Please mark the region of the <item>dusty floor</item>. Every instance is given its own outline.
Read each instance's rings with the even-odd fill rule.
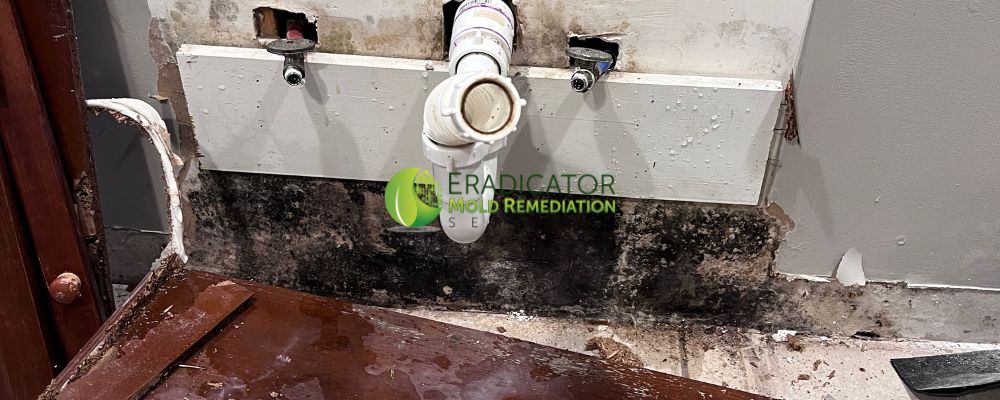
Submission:
[[[630,326],[610,326],[579,320],[533,317],[518,313],[499,314],[418,310],[397,310],[408,314],[466,327],[493,332],[524,340],[598,356],[599,350],[587,351],[587,344],[593,337],[610,337],[627,346],[648,368],[782,399],[807,400],[878,399],[882,400],[910,398],[889,362],[893,358],[1000,348],[999,344],[988,344],[903,340],[870,340],[858,338],[830,338],[810,336],[779,342],[772,338],[773,333],[764,333],[743,329],[680,324],[676,326],[644,326],[640,323]]]
[[[406,309],[396,311],[424,318],[490,332],[532,342],[592,355],[629,360],[632,353],[647,368],[781,399],[798,400],[911,399],[888,361],[893,358],[929,355],[1000,348],[1000,344],[905,340],[872,340],[861,338],[833,338],[797,335],[790,340],[776,341],[773,332],[761,332],[747,329],[710,326],[679,321],[676,325],[652,325],[638,321],[633,325],[609,325],[577,319],[537,317],[518,312],[504,314]],[[627,348],[593,348],[593,338],[610,338]],[[115,285],[116,302],[123,303],[128,293],[125,285]],[[623,351],[631,354],[623,358]]]

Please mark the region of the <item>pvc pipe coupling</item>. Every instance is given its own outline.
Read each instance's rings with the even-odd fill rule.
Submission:
[[[503,139],[515,131],[521,115],[521,108],[527,103],[519,95],[510,78],[492,73],[465,73],[448,78],[432,90],[425,104],[425,132],[430,139],[439,145],[456,146],[478,142],[492,143]]]
[[[450,59],[449,70],[451,76],[467,72],[475,72],[492,71],[503,76],[507,75],[513,48],[515,28],[513,11],[501,0],[465,0],[457,11],[452,29],[452,40],[449,52]]]

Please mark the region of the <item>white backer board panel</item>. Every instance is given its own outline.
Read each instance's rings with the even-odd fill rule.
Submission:
[[[591,92],[583,95],[569,89],[569,70],[532,67],[511,68],[515,85],[527,102],[519,127],[500,156],[502,174],[614,174],[617,196],[720,203],[757,204],[783,87],[778,81],[613,72],[602,78]],[[441,62],[349,55],[314,53],[308,55],[306,85],[292,88],[281,79],[282,58],[258,49],[186,45],[176,54],[200,149],[203,169],[383,181],[403,167],[430,167],[420,148],[424,101],[430,90],[447,76],[447,65]]]

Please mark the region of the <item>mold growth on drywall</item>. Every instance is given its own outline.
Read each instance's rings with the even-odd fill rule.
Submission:
[[[621,38],[622,59],[616,69],[624,71],[765,79],[783,79],[791,70],[805,30],[811,3],[793,0],[772,0],[750,4],[730,4],[676,3],[666,13],[661,2],[649,0],[617,5],[600,0],[584,0],[572,3],[561,0],[535,0],[518,3],[516,10],[518,32],[512,64],[561,68],[566,67],[565,44],[568,38],[581,35],[613,35]],[[319,45],[316,51],[403,58],[440,60],[446,55],[445,20],[453,6],[434,0],[400,0],[392,2],[294,0],[264,3],[241,0],[168,0],[150,3],[152,18],[163,20],[175,47],[182,43],[258,48],[252,10],[264,6],[300,13],[317,23]]]
[[[779,233],[775,220],[757,208],[702,205],[679,205],[675,203],[656,201],[630,201],[623,205],[624,212],[616,227],[615,237],[619,244],[619,260],[616,272],[619,282],[616,286],[619,303],[656,315],[678,313],[708,317],[722,323],[755,325],[774,303],[774,292],[766,285]]]
[[[790,328],[825,334],[865,331],[885,335],[973,341],[1000,334],[996,325],[997,300],[975,301],[963,291],[913,291],[902,285],[870,284],[863,288],[789,280],[770,274],[774,256],[791,219],[758,208],[622,199],[618,214],[593,216],[535,216],[497,215],[483,239],[469,246],[452,243],[442,233],[401,233],[384,212],[381,183],[200,171],[195,163],[186,165],[185,222],[192,267],[369,304],[510,310],[601,318],[695,318],[768,330]],[[725,7],[722,13],[683,3],[669,15],[648,12],[654,1],[622,7],[596,2],[574,8],[559,0],[523,1],[516,14],[522,23],[515,64],[566,68],[565,46],[571,37],[609,34],[621,39],[620,70],[784,80],[794,63],[809,4],[778,0],[749,7]],[[399,8],[301,0],[272,4],[316,21],[320,52],[426,59],[444,58],[442,3],[431,0],[403,0]],[[151,54],[159,66],[159,94],[174,106],[180,139],[179,155],[196,163],[197,146],[174,55],[181,43],[259,47],[251,10],[264,4],[233,0],[169,0],[153,5],[150,33]],[[939,299],[978,306],[953,314],[938,306]],[[791,20],[801,13],[801,24]]]
[[[1000,298],[983,296],[977,292],[913,290],[902,284],[869,284],[864,287],[845,287],[837,283],[796,282],[771,274],[771,264],[787,223],[757,207],[712,205],[622,198],[616,214],[574,215],[494,215],[484,238],[466,246],[451,242],[442,232],[408,233],[391,221],[384,209],[384,183],[212,171],[202,171],[184,181],[194,213],[194,233],[188,236],[189,267],[366,304],[397,307],[416,306],[497,311],[526,310],[531,313],[603,319],[671,321],[678,317],[766,330],[793,329],[828,335],[850,335],[861,330],[882,336],[981,341],[1000,334],[994,310],[1000,309]],[[941,301],[975,305],[955,314],[940,306]]]
[[[195,214],[196,234],[189,239],[191,267],[358,302],[388,306],[425,305],[496,310],[527,309],[545,313],[602,316],[634,311],[662,316],[678,313],[729,323],[751,324],[775,305],[774,296],[766,284],[778,234],[772,218],[755,207],[713,206],[646,200],[620,199],[620,211],[615,214],[569,215],[494,215],[485,237],[470,245],[455,244],[440,232],[414,233],[400,230],[384,210],[383,183],[211,171],[200,172],[199,190],[189,194]]]
[[[604,286],[613,270],[615,242],[605,239],[613,230],[613,214],[588,219],[550,214],[532,222],[526,217],[493,219],[487,236],[472,245],[457,245],[440,232],[414,233],[400,231],[385,212],[382,183],[202,171],[199,191],[190,194],[197,219],[190,266],[319,294],[379,305],[438,304],[504,309],[538,305],[554,310],[601,309],[606,301]]]

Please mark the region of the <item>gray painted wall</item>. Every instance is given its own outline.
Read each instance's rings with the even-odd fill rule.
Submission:
[[[85,97],[89,99],[119,97],[146,99],[168,119],[170,110],[155,100],[149,98],[149,94],[156,93],[157,71],[149,52],[148,32],[150,13],[146,2],[121,0],[73,1],[75,25],[78,41]],[[88,126],[91,135],[100,193],[105,226],[158,231],[165,231],[165,201],[155,150],[132,128],[120,125],[106,115],[99,117],[91,117]]]
[[[902,280],[912,283],[1000,288],[1000,105],[1000,1],[929,2],[864,2],[845,6],[839,2],[816,2],[799,66],[797,100],[801,146],[785,145],[772,197],[797,224],[779,250],[778,269],[791,273],[829,275],[847,248],[854,247],[864,254],[864,269],[869,279]]]

